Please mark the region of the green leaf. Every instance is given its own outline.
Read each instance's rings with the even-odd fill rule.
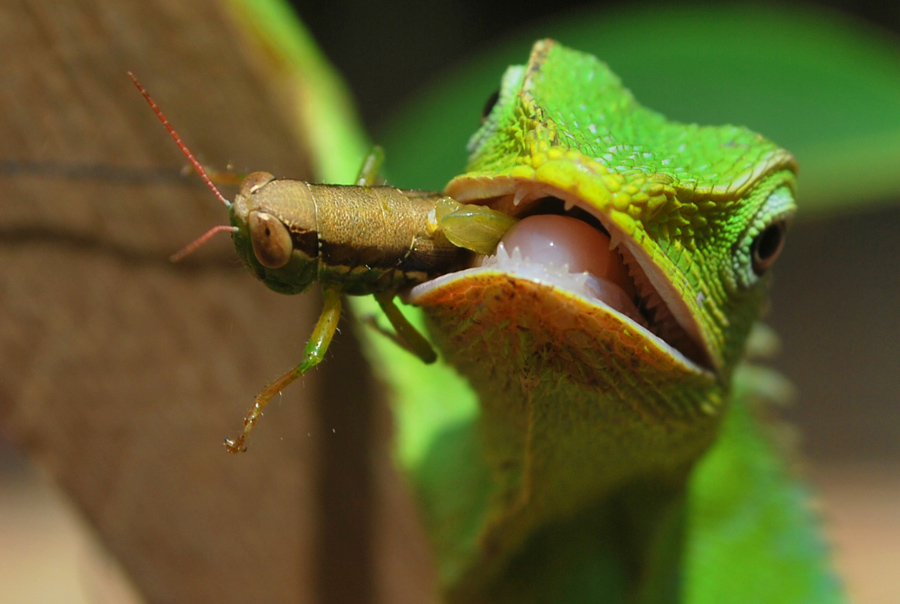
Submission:
[[[746,125],[785,146],[797,156],[801,167],[800,190],[803,214],[858,209],[891,199],[900,189],[895,176],[900,170],[900,45],[895,37],[840,14],[817,9],[767,6],[730,6],[679,8],[571,14],[552,22],[543,22],[482,53],[466,67],[452,72],[408,104],[378,139],[386,146],[391,181],[403,186],[439,188],[463,169],[466,138],[478,127],[480,108],[495,89],[506,65],[524,63],[533,40],[550,36],[571,47],[597,55],[609,64],[642,103],[676,120],[715,124],[728,122]]]
[[[317,182],[350,183],[354,181],[361,162],[371,145],[367,140],[346,85],[319,50],[313,38],[290,7],[281,0],[225,0],[242,25],[246,43],[256,47],[257,55],[265,64],[273,94],[288,106],[288,120],[298,141],[302,141],[310,154]]]

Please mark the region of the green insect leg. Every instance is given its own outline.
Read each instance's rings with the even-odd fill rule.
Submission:
[[[384,160],[384,150],[379,146],[374,146],[364,160],[356,181],[357,186],[371,187],[380,184],[379,172]]]
[[[374,296],[382,310],[394,328],[395,333],[384,330],[372,321],[373,326],[380,332],[394,341],[404,349],[419,357],[422,361],[429,364],[437,360],[437,355],[429,342],[406,318],[395,305],[393,293],[382,293]]]
[[[304,351],[304,357],[301,363],[266,386],[264,390],[257,395],[251,408],[244,419],[242,433],[237,439],[226,438],[226,449],[232,453],[239,453],[246,450],[245,442],[250,432],[260,417],[265,406],[273,397],[294,381],[316,365],[321,362],[336,330],[341,313],[341,305],[340,294],[332,289],[323,289],[324,302],[322,312]]]

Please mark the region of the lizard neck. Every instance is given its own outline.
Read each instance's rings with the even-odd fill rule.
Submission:
[[[591,315],[557,295],[547,295],[547,286],[519,280],[489,280],[480,286],[467,282],[465,296],[456,291],[449,299],[463,300],[458,304],[437,304],[427,309],[434,342],[469,381],[480,397],[481,415],[445,438],[439,456],[461,460],[458,482],[447,481],[444,492],[429,492],[430,527],[439,531],[458,530],[470,539],[454,542],[454,550],[438,552],[443,584],[463,586],[466,593],[479,592],[481,582],[490,582],[536,528],[569,518],[614,497],[627,497],[628,491],[654,482],[675,493],[684,483],[692,465],[712,443],[720,418],[725,388],[709,375],[680,371],[675,365],[663,366],[634,353],[629,334],[618,332],[609,339],[574,343],[568,340],[583,333],[596,333],[599,325],[587,330],[575,322],[606,320],[603,313]],[[449,495],[446,490],[470,493],[464,497]],[[449,540],[434,538],[438,548]]]

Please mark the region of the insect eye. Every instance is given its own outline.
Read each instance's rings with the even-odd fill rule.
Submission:
[[[752,265],[753,270],[756,275],[762,275],[775,261],[779,255],[783,247],[786,229],[784,221],[779,221],[771,224],[755,237],[751,245]]]
[[[291,258],[293,246],[290,234],[284,224],[276,218],[264,212],[254,211],[248,215],[248,224],[252,246],[257,260],[265,267],[275,269],[285,266]]]
[[[497,103],[499,99],[500,91],[498,87],[488,98],[483,108],[482,113],[482,122],[486,121],[489,115]]]

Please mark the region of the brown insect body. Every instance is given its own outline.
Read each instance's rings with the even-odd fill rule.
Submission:
[[[236,438],[225,438],[226,449],[232,453],[244,452],[246,439],[270,400],[324,358],[341,316],[341,294],[373,295],[396,332],[383,332],[428,364],[438,357],[429,343],[395,306],[394,297],[403,288],[463,267],[471,252],[490,253],[515,220],[487,208],[462,210],[461,204],[440,193],[366,186],[375,181],[382,154],[378,148],[366,158],[356,186],[315,185],[293,180],[279,180],[265,171],[250,174],[241,184],[234,202],[226,200],[135,75],[128,75],[181,150],[216,197],[228,208],[231,226],[218,225],[171,257],[176,261],[195,251],[217,233],[231,231],[236,250],[246,265],[269,289],[286,294],[300,293],[318,280],[323,286],[323,310],[306,345],[302,362],[270,383],[258,394],[244,419],[243,432]]]
[[[440,229],[433,229],[435,204],[446,196],[440,192],[405,190],[388,187],[369,187],[311,184],[296,180],[278,179],[266,172],[256,172],[246,178],[235,198],[232,210],[232,224],[239,229],[233,237],[246,264],[271,288],[286,293],[298,293],[316,281],[349,295],[364,295],[397,290],[461,268],[472,253],[451,243]],[[245,237],[250,244],[240,245]]]

